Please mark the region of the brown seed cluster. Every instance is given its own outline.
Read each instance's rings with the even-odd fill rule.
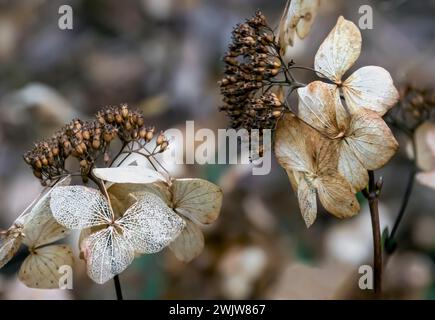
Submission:
[[[224,58],[225,66],[225,76],[219,83],[224,103],[220,110],[226,112],[230,119],[232,128],[259,129],[274,129],[277,120],[281,115],[284,109],[277,96],[271,93],[265,94],[273,85],[274,78],[278,76],[281,70],[281,61],[278,54],[279,50],[272,31],[268,25],[264,16],[261,12],[257,12],[255,16],[243,23],[236,26],[232,33],[232,42]]]
[[[426,88],[420,88],[410,84],[400,87],[400,99],[398,105],[390,110],[386,117],[387,121],[412,134],[418,126],[427,121],[431,120],[435,120],[435,90]]]
[[[120,139],[123,145],[133,141],[138,141],[143,145],[151,141],[155,135],[155,127],[145,126],[143,114],[138,111],[129,109],[127,105],[107,107],[98,112],[94,121],[85,122],[79,119],[74,120],[56,133],[49,139],[36,143],[33,149],[25,153],[24,158],[25,162],[32,167],[34,175],[41,180],[42,184],[44,185],[64,174],[68,173],[65,167],[66,160],[70,157],[75,158],[79,163],[82,177],[85,182],[92,168],[99,157],[103,155],[105,163],[109,161],[108,151],[111,142],[116,138]],[[168,146],[168,142],[165,136],[161,133],[156,139],[158,149],[157,152],[162,152],[166,150]]]

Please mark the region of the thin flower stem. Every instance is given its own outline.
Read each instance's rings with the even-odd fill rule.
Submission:
[[[375,175],[373,171],[369,171],[369,180],[368,199],[370,211],[372,227],[374,253],[373,251],[374,271],[374,290],[376,295],[380,297],[382,290],[382,274],[383,264],[381,236],[379,214],[378,202],[379,192],[377,185],[376,187]]]
[[[123,300],[123,297],[121,285],[119,277],[119,275],[115,275],[114,279],[114,283],[115,287],[116,295],[118,301]]]
[[[412,192],[414,184],[415,177],[418,170],[414,167],[410,172],[407,184],[405,191],[399,211],[390,234],[389,234],[388,238],[385,243],[385,250],[387,254],[391,255],[395,251],[396,247],[396,242],[395,237],[397,233],[398,228],[406,211]]]

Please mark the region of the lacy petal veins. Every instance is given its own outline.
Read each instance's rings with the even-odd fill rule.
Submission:
[[[97,190],[81,186],[57,187],[52,194],[50,205],[54,216],[58,222],[69,229],[77,229],[94,228],[90,235],[84,239],[85,257],[87,265],[87,270],[89,277],[98,283],[104,283],[123,271],[131,264],[136,253],[142,254],[158,252],[168,245],[181,231],[184,225],[184,221],[172,212],[159,197],[151,193],[144,193],[137,197],[135,202],[120,216],[116,217],[110,202]]]
[[[376,66],[367,66],[359,69],[342,82],[342,78],[346,71],[350,69],[361,53],[361,44],[362,40],[360,31],[356,25],[340,16],[335,27],[332,30],[319,48],[315,56],[315,69],[320,75],[325,76],[336,84],[337,88],[341,89],[345,98],[348,107],[350,111],[355,111],[361,108],[371,109],[382,116],[398,101],[399,95],[397,90],[388,71],[383,68]]]
[[[341,103],[339,95],[334,85],[324,83],[316,80],[305,87],[298,89],[299,101],[299,117],[326,137],[333,140],[337,143],[338,161],[338,170],[351,184],[356,192],[367,186],[368,178],[367,170],[377,170],[386,164],[398,149],[398,144],[386,123],[377,113],[369,109],[359,108],[349,113]]]
[[[18,274],[19,279],[27,286],[33,288],[48,289],[59,288],[59,279],[62,275],[58,271],[61,266],[67,265],[72,267],[74,261],[71,248],[65,245],[49,245],[61,239],[62,239],[68,234],[68,230],[56,222],[50,210],[49,204],[52,193],[58,186],[66,185],[70,183],[70,178],[66,177],[58,183],[55,187],[51,189],[32,206],[29,212],[25,211],[17,220],[14,224],[6,233],[6,237],[0,248],[0,268],[4,266],[16,253],[22,244],[26,245],[29,250],[29,254],[22,264]]]
[[[212,183],[202,179],[175,179],[169,183],[161,182],[146,185],[132,184],[115,184],[109,190],[110,193],[115,195],[118,199],[124,199],[132,195],[139,196],[145,192],[151,192],[157,195],[184,221],[185,225],[181,233],[169,246],[179,260],[187,262],[199,255],[202,251],[204,246],[204,238],[201,230],[199,226],[213,223],[218,217],[222,203],[222,192],[220,188]]]
[[[332,214],[340,218],[353,216],[359,212],[359,204],[352,190],[351,186],[342,175],[338,172],[337,167],[338,161],[337,146],[333,141],[321,137],[321,135],[292,115],[286,115],[279,123],[276,134],[275,153],[280,164],[286,170],[298,196],[301,212],[307,227],[311,226],[315,221],[317,213],[316,194],[326,210]]]

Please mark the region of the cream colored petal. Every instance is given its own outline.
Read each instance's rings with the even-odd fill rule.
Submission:
[[[360,206],[355,195],[351,190],[351,186],[347,180],[336,171],[335,172],[331,171],[328,175],[317,178],[316,183],[319,199],[325,209],[330,213],[339,218],[346,218],[351,217],[358,213],[360,209]]]
[[[307,126],[301,123],[297,118],[290,114],[287,114],[279,121],[275,135],[275,143],[274,148],[275,154],[279,163],[284,169],[288,170],[306,172],[314,172],[313,155],[313,147],[310,138],[310,134],[306,128]]]
[[[109,194],[112,195],[122,202],[128,202],[131,196],[132,195],[136,197],[141,194],[148,192],[150,192],[156,195],[162,199],[167,205],[171,205],[171,193],[167,184],[163,182],[156,182],[149,184],[115,184],[111,186],[108,190]]]
[[[8,234],[4,239],[0,239],[0,269],[8,263],[15,255],[18,251],[22,242],[22,235],[21,231],[17,230],[17,232],[13,231]]]
[[[127,167],[105,168],[96,168],[92,170],[93,174],[98,178],[105,181],[116,183],[121,183],[144,184],[151,183],[157,181],[165,181],[165,177],[160,173],[155,170],[141,166],[125,166]]]
[[[184,220],[172,210],[157,196],[151,193],[144,193],[139,196],[136,203],[129,208],[122,217],[117,222],[122,229],[124,238],[131,242],[135,252],[145,254],[158,252],[167,246],[178,236],[184,227]]]
[[[304,0],[301,5],[300,14],[299,13],[300,18],[297,24],[296,28],[296,32],[300,39],[304,39],[309,33],[315,20],[318,10],[320,4],[320,0]]]
[[[435,189],[435,171],[430,171],[428,172],[424,172],[418,173],[416,177],[418,182],[421,183],[421,184],[431,188]]]
[[[356,156],[367,170],[376,170],[384,166],[392,157],[397,151],[399,146],[390,129],[381,117],[376,112],[366,109],[362,109],[353,114],[348,135],[345,139]]]
[[[59,269],[63,266],[73,267],[74,260],[71,248],[66,245],[50,245],[34,250],[24,261],[18,273],[18,277],[27,287],[43,289],[59,289],[59,281],[63,274]]]
[[[51,196],[50,205],[53,215],[57,222],[69,229],[80,229],[100,225],[109,222],[113,219],[113,213],[107,201],[102,194],[98,190],[82,186],[68,186],[66,187],[59,187],[54,189]]]
[[[299,98],[298,111],[298,116],[301,120],[321,133],[331,138],[334,138],[342,132],[346,130],[349,122],[349,116],[341,103],[339,92],[337,86],[319,81],[314,81],[304,87],[300,88],[297,90]]]
[[[285,7],[283,14],[280,20],[280,23],[278,29],[278,43],[283,51],[288,46],[293,46],[295,30],[296,24],[297,24],[298,18],[293,11],[293,7],[299,5],[303,0],[288,0]]]
[[[204,247],[204,237],[202,232],[200,228],[194,223],[187,219],[185,219],[186,225],[181,234],[168,246],[174,253],[177,258],[181,261],[185,262],[189,262],[196,257],[201,253]]]
[[[367,186],[369,179],[368,173],[367,171],[356,156],[346,141],[342,141],[340,144],[340,148],[338,168],[339,173],[349,182],[352,187],[354,192],[357,192],[363,189]]]
[[[340,16],[336,24],[319,48],[315,56],[315,69],[336,83],[341,83],[341,79],[344,74],[355,62],[359,56],[361,51],[361,34],[357,26],[352,22]]]
[[[435,168],[435,124],[431,122],[425,122],[417,128],[414,134],[414,140],[416,145],[417,161],[417,165],[421,170],[426,171],[431,170]],[[412,147],[410,143],[410,148],[408,153],[410,154],[411,158],[414,158]]]
[[[88,276],[95,282],[101,284],[106,282],[122,272],[131,264],[134,259],[134,249],[130,241],[126,240],[114,227],[110,226],[92,234],[84,240],[84,249]]]
[[[24,234],[23,243],[30,248],[37,247],[52,243],[65,237],[69,234],[69,230],[63,226],[58,223],[52,215],[50,211],[44,211],[37,214],[33,215],[31,219],[27,220],[24,225],[23,232]]]
[[[300,179],[297,192],[298,196],[299,205],[301,212],[303,218],[308,229],[311,225],[315,222],[317,214],[317,205],[316,190],[313,186],[309,185],[305,179]]]
[[[383,68],[376,66],[366,66],[355,71],[349,78],[344,81],[342,89],[348,107],[351,111],[360,108],[365,108],[373,110],[382,116],[391,108],[396,104],[399,98],[399,94],[388,71]]]
[[[195,222],[203,224],[209,224],[215,221],[219,215],[222,203],[223,194],[220,187],[206,180],[200,179],[192,179],[176,179],[172,184],[171,189],[173,197],[172,200],[172,208],[178,213],[190,219]]]

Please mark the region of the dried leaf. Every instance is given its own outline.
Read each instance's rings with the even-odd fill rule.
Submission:
[[[340,16],[338,19],[336,24],[319,48],[315,56],[315,69],[339,85],[341,83],[341,79],[344,74],[355,62],[359,56],[361,51],[361,43],[362,41],[361,34],[357,26],[352,22]]]
[[[1,239],[0,246],[0,269],[10,261],[15,255],[20,247],[22,242],[23,236],[21,228],[18,228],[14,226],[8,230],[8,234],[3,238]]]
[[[359,108],[366,108],[374,111],[383,116],[389,109],[395,105],[399,98],[398,92],[394,85],[389,72],[383,68],[376,66],[367,66],[361,68],[356,71],[348,78],[344,82],[342,87],[346,102],[350,110],[356,110]]]

